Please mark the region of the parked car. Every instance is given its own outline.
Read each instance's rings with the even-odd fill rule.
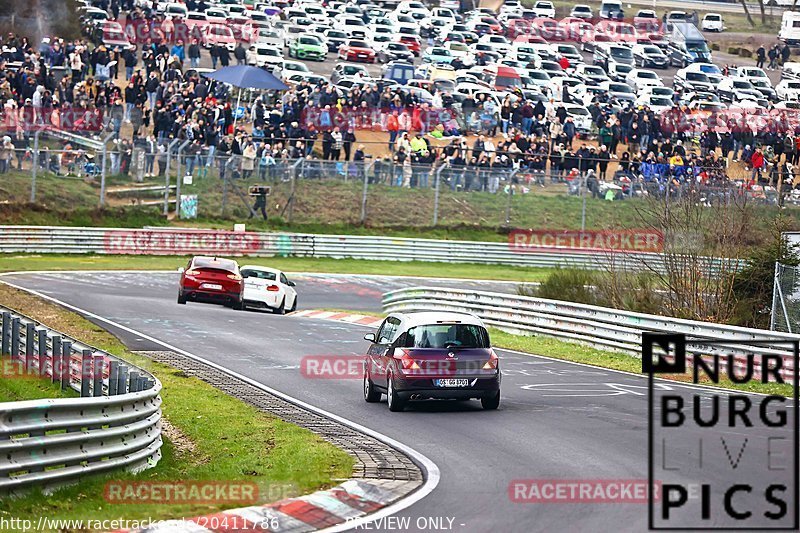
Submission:
[[[366,42],[361,40],[351,39],[344,45],[339,48],[338,58],[347,61],[354,61],[371,63],[375,63],[375,52]]]
[[[305,60],[309,60],[324,61],[327,57],[327,46],[322,43],[321,39],[311,34],[304,34],[293,39],[289,42],[288,53],[289,57]]]
[[[701,31],[721,32],[725,30],[724,21],[722,16],[718,13],[707,13],[703,18],[701,22]]]

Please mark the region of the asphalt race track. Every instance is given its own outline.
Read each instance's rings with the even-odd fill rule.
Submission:
[[[444,529],[467,532],[596,531],[647,531],[647,505],[639,503],[513,503],[509,496],[509,483],[519,479],[598,479],[647,480],[647,382],[640,377],[499,350],[504,377],[500,410],[484,413],[477,402],[427,402],[415,404],[402,413],[390,413],[385,403],[368,404],[363,401],[361,380],[308,380],[299,371],[302,356],[363,354],[368,344],[362,339],[368,328],[350,324],[257,312],[241,312],[219,306],[191,303],[185,306],[176,304],[177,273],[33,273],[4,276],[0,279],[42,293],[121,324],[240,373],[287,394],[396,439],[428,457],[441,471],[441,480],[435,491],[397,516],[412,518],[406,531],[432,531],[431,523],[417,518],[444,518]],[[379,310],[381,292],[410,285],[437,285],[514,292],[515,284],[425,280],[316,274],[288,276],[297,282],[300,309],[325,308]],[[763,482],[767,475],[758,460],[767,453],[765,442],[752,434],[736,475]],[[726,480],[731,468],[713,458],[724,457],[719,442],[707,442],[702,480]],[[153,342],[110,327],[133,350],[159,349]],[[735,455],[747,430],[715,428],[716,436],[729,438],[729,446]],[[695,453],[691,438],[674,443],[675,453],[690,462]],[[756,514],[766,510],[763,498],[742,499]],[[659,384],[659,388],[706,395],[702,389]],[[714,508],[719,507],[720,495],[714,491]],[[394,530],[376,525],[373,530]]]

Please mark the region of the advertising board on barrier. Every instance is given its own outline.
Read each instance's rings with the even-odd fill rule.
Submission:
[[[189,230],[107,230],[104,234],[104,252],[111,254],[151,255],[170,255],[177,254],[188,255],[197,254],[220,255],[245,255],[268,252],[272,248],[270,235],[248,232]]]
[[[606,230],[590,231],[568,230],[514,230],[509,233],[509,245],[512,251],[517,253],[534,252],[550,249],[566,249],[578,251],[615,251],[638,252],[661,252],[664,248],[664,239],[662,233],[651,229],[630,230]]]

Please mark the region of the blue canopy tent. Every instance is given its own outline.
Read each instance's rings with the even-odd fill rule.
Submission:
[[[221,68],[213,72],[204,74],[207,78],[232,85],[240,89],[237,99],[236,113],[234,117],[234,123],[238,118],[241,96],[241,89],[282,90],[288,89],[288,86],[270,72],[259,68],[245,65],[235,65]]]

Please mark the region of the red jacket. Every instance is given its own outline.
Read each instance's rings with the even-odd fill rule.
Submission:
[[[387,123],[387,130],[390,131],[398,131],[399,129],[399,124],[397,116],[393,114],[388,116]]]
[[[760,152],[754,152],[752,156],[751,157],[751,163],[754,168],[760,168],[764,166],[764,162],[765,162],[763,154]]]

